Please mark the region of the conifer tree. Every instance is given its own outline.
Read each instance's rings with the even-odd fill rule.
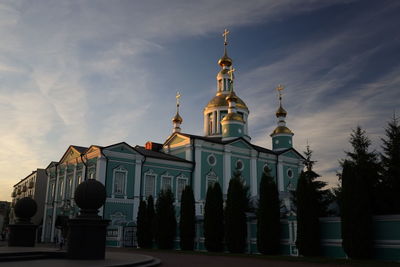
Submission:
[[[174,246],[174,242],[176,235],[176,222],[175,211],[173,203],[174,203],[174,198],[173,194],[170,189],[165,190],[161,190],[158,197],[156,204],[156,237],[155,235],[157,245],[159,249],[172,249]]]
[[[385,130],[386,139],[382,139],[383,144],[382,148],[383,150],[383,154],[381,154],[381,162],[383,169],[383,184],[381,192],[381,196],[386,198],[385,205],[387,208],[385,213],[396,214],[400,214],[400,125],[394,113],[392,120],[388,124]]]
[[[258,251],[263,254],[278,254],[280,246],[280,206],[279,193],[274,178],[270,174],[268,169],[267,172],[263,172],[259,188],[259,197],[257,213],[257,241]]]
[[[195,201],[192,188],[190,186],[186,186],[182,192],[181,198],[180,221],[179,228],[180,226],[180,245],[182,250],[194,250],[195,226]]]
[[[246,247],[247,227],[247,222],[245,213],[248,207],[248,202],[247,191],[245,187],[241,178],[241,173],[238,171],[236,171],[231,179],[229,183],[228,191],[225,209],[225,225],[226,229],[225,238],[226,244],[229,252],[234,253],[243,253]]]
[[[144,248],[152,248],[153,244],[155,228],[154,224],[155,224],[154,220],[155,220],[154,200],[152,196],[153,195],[150,195],[147,200],[146,215],[145,235],[145,241]]]
[[[204,229],[205,245],[207,250],[213,252],[219,252],[223,251],[224,247],[223,243],[224,235],[224,230],[223,207],[223,200],[222,191],[220,186],[217,181],[213,186],[209,186],[207,191],[205,207],[204,218]]]
[[[146,229],[147,225],[146,218],[146,211],[147,207],[146,202],[142,200],[143,201],[140,201],[137,218],[137,233],[136,231],[138,246],[141,248],[143,248],[147,246],[146,239]]]
[[[378,178],[378,167],[376,153],[368,151],[371,143],[364,130],[358,126],[351,134],[350,140],[353,150],[352,152],[347,152],[347,157],[342,163],[343,170],[341,176],[342,187],[341,198],[342,241],[343,249],[350,258],[367,258],[371,257],[372,247],[372,237],[373,233],[372,222],[373,191],[377,184]]]

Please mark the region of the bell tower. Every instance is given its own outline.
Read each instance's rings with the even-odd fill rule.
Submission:
[[[285,119],[287,115],[287,114],[286,110],[282,107],[282,92],[284,88],[281,84],[275,89],[278,91],[279,101],[279,107],[276,112],[277,122],[277,126],[270,136],[272,137],[272,146],[273,150],[281,150],[290,148],[294,147],[292,141],[294,133],[288,128],[287,129]]]

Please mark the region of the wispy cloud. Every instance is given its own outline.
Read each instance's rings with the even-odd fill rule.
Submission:
[[[188,38],[200,38],[218,33],[225,27],[257,26],[282,20],[293,15],[304,14],[336,4],[350,1],[283,0],[230,1],[148,1],[139,3],[135,1],[98,1],[94,4],[83,1],[21,1],[9,0],[0,4],[0,100],[0,111],[2,115],[0,126],[0,181],[4,186],[0,186],[0,199],[9,199],[10,186],[36,168],[45,166],[52,160],[58,160],[68,145],[107,145],[114,142],[125,141],[142,144],[146,139],[163,140],[170,132],[170,118],[174,109],[166,104],[167,87],[168,81],[184,81],[186,103],[198,105],[198,99],[208,99],[210,91],[201,91],[196,86],[197,81],[182,80],[184,73],[171,77],[167,69],[174,65],[170,60],[183,55],[170,55],[169,45],[179,46],[181,40]],[[345,31],[329,38],[310,40],[284,47],[280,52],[283,56],[282,60],[269,63],[252,71],[244,70],[238,78],[238,85],[250,89],[239,94],[248,104],[251,110],[252,138],[263,145],[270,141],[266,135],[273,128],[274,122],[270,118],[276,107],[273,93],[265,93],[265,85],[272,87],[278,83],[285,83],[288,87],[286,102],[289,112],[289,126],[295,130],[298,144],[304,144],[303,136],[309,136],[311,144],[319,142],[318,131],[335,125],[345,133],[349,123],[343,125],[337,121],[336,108],[344,109],[357,97],[349,94],[343,103],[333,101],[326,107],[318,104],[315,114],[304,107],[315,104],[316,100],[328,94],[334,94],[337,88],[343,88],[357,76],[370,56],[385,48],[373,47],[345,59],[331,60],[338,57],[338,50],[345,49],[348,42],[354,42],[361,37]],[[198,130],[202,126],[201,111],[182,106],[186,131]],[[373,88],[388,82],[394,77],[388,76],[365,85],[361,92],[372,92],[364,97],[376,102]],[[334,138],[339,130],[335,128],[333,132],[322,133]],[[316,144],[316,156],[324,156]],[[186,72],[201,72],[194,66]],[[199,58],[209,51],[203,51],[194,56]],[[170,56],[168,61],[162,61],[162,56]],[[154,66],[163,65],[165,72]],[[329,147],[323,147],[324,152],[331,151]],[[327,117],[332,123],[323,123]],[[319,124],[317,129],[309,127]],[[297,90],[294,95],[290,88]]]

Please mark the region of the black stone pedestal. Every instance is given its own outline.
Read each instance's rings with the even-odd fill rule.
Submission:
[[[81,218],[76,218],[69,220],[69,231],[67,239],[67,252],[68,258],[73,259],[104,259],[105,257],[106,233],[106,229],[109,223],[109,220],[96,219],[88,218]]]
[[[9,228],[9,235],[8,246],[15,246],[30,247],[34,247],[35,245],[36,233],[37,226],[33,224],[12,224],[8,226]]]

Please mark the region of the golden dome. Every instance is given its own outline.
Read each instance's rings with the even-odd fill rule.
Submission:
[[[218,63],[221,67],[226,66],[228,67],[232,65],[232,59],[228,57],[226,53],[224,53],[224,54],[218,61]]]
[[[221,122],[228,121],[226,120],[233,121],[231,120],[236,121],[244,122],[243,117],[236,113],[228,113],[222,120]]]
[[[290,129],[285,126],[279,126],[272,132],[271,136],[275,135],[276,134],[289,134],[293,135],[293,133]]]
[[[172,122],[176,123],[180,123],[180,125],[183,121],[182,117],[178,114],[180,113],[175,113],[177,114],[173,117]]]
[[[226,95],[220,94],[219,94],[214,97],[214,98],[210,100],[206,107],[207,110],[207,108],[220,107],[228,107],[229,105],[226,99]],[[248,110],[248,108],[244,102],[238,97],[237,96],[237,101],[236,108]]]
[[[276,112],[276,116],[279,117],[286,117],[287,113],[285,109],[281,106],[280,106]]]
[[[225,98],[227,102],[229,101],[233,101],[237,102],[238,98],[234,92],[235,91],[231,91],[226,98]]]

